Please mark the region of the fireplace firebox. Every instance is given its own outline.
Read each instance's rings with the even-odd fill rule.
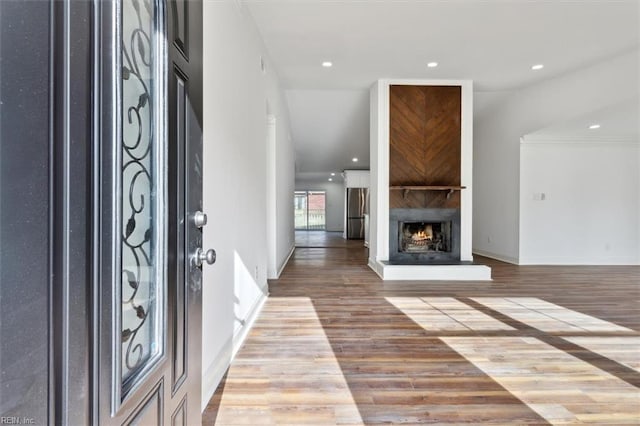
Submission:
[[[460,261],[460,211],[456,209],[405,209],[390,209],[390,245],[389,262],[393,264],[441,264],[456,263]]]
[[[451,221],[444,222],[402,222],[399,226],[400,238],[398,250],[402,252],[417,253],[426,253],[451,252]]]

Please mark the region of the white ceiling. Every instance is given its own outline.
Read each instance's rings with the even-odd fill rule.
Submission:
[[[322,178],[327,177],[327,173],[335,172],[337,177],[341,171],[347,169],[369,169],[369,92],[362,90],[287,90],[286,97],[289,107],[292,132],[296,149],[296,172],[298,179]],[[354,157],[359,159],[357,163],[351,162]]]
[[[637,142],[640,135],[640,107],[638,98],[636,97],[619,104],[596,111],[587,114],[562,123],[558,123],[546,128],[538,130],[524,137],[532,136],[536,138],[542,138],[549,139],[556,138],[561,139],[565,138],[574,139],[596,139],[600,140],[605,139],[619,139],[633,141]],[[588,127],[596,123],[602,127],[593,130]]]
[[[476,91],[503,91],[521,88],[606,59],[637,47],[640,43],[639,22],[639,1],[597,0],[593,1],[529,0],[369,0],[244,0],[263,38],[287,95],[297,153],[297,173],[325,173],[348,167],[345,163],[353,155],[361,156],[368,145],[368,123],[365,129],[364,116],[368,117],[368,99],[365,94],[372,83],[379,78],[413,78],[472,79]],[[535,72],[529,67],[538,63],[545,63],[545,69]],[[326,60],[333,61],[333,68],[322,68],[321,63]],[[426,68],[429,61],[438,61],[438,68]]]

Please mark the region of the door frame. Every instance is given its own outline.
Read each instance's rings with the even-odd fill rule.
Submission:
[[[117,88],[113,85],[117,72],[113,63],[105,58],[116,58],[118,54],[116,18],[116,1],[79,1],[50,1],[51,16],[50,87],[50,240],[49,257],[51,276],[50,310],[49,424],[99,424],[101,407],[105,403],[111,408],[111,400],[105,401],[99,389],[101,341],[99,332],[101,313],[100,283],[105,280],[102,275],[101,242],[112,239],[111,229],[101,229],[103,198],[114,194],[113,170],[102,167],[104,140],[110,147],[117,136],[116,108],[104,108],[118,101]],[[110,190],[102,190],[104,182],[110,182]],[[76,44],[72,40],[90,41]]]
[[[84,394],[94,395],[94,379],[95,357],[99,350],[94,341],[93,326],[96,322],[95,301],[97,287],[96,270],[97,249],[93,231],[98,210],[93,202],[99,190],[99,179],[92,166],[98,154],[99,140],[96,136],[100,127],[96,101],[93,96],[97,80],[96,56],[97,26],[93,26],[97,11],[92,2],[50,2],[51,49],[49,58],[50,76],[50,141],[49,224],[50,230],[49,265],[51,273],[50,295],[49,394],[49,407],[50,422],[55,424],[96,423],[95,411]],[[77,39],[90,41],[87,43],[73,43]]]

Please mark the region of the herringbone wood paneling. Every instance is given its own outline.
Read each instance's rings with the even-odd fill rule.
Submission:
[[[461,125],[461,86],[421,86],[391,85],[390,93],[390,186],[413,185],[460,185]],[[458,192],[447,198],[445,192],[431,191],[410,192],[405,198],[401,191],[390,191],[390,208],[460,208],[460,196]]]

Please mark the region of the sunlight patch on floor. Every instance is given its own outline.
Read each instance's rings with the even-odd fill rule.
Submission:
[[[454,298],[448,297],[385,297],[386,300],[426,330],[431,331],[458,331],[481,330],[485,331],[492,330],[514,330],[513,328],[477,310]]]
[[[306,297],[290,297],[284,298],[272,297],[267,300],[259,320],[251,331],[249,337],[233,362],[228,373],[217,416],[216,423],[224,425],[239,424],[265,425],[274,424],[300,425],[309,424],[363,424],[359,411],[332,348],[310,299]]]
[[[640,372],[640,337],[624,336],[602,337],[580,336],[582,337],[562,337],[566,340],[583,347],[590,351],[601,355],[637,371]]]
[[[531,337],[443,337],[441,340],[489,376],[540,415],[553,424],[581,423],[602,424],[636,424],[640,418],[640,391],[622,380],[539,340]]]
[[[635,332],[625,327],[556,305],[537,298],[521,297],[500,298],[496,297],[473,297],[471,299],[487,307],[544,332],[620,332]]]

